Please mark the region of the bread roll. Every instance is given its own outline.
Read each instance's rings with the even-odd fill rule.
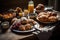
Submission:
[[[31,29],[31,25],[30,24],[26,24],[25,27],[26,30],[30,30]]]
[[[24,25],[20,25],[19,28],[19,30],[24,31],[26,30]]]
[[[49,16],[49,21],[54,22],[58,19],[56,18],[58,17],[52,16],[50,18]]]
[[[36,10],[44,10],[44,5],[42,4],[38,4],[36,8]]]

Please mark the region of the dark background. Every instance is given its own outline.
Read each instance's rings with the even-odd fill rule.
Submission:
[[[8,10],[12,8],[15,9],[17,7],[21,7],[23,9],[28,7],[28,4],[29,0],[0,0],[0,12],[3,12]],[[51,40],[55,39],[56,40],[56,38],[58,39],[60,39],[60,38],[58,38],[56,37],[59,37],[60,31],[60,22],[58,26],[57,24],[57,27],[55,31],[53,33],[52,37],[49,39]],[[45,5],[46,6],[48,6],[48,0],[33,0],[36,8],[37,4],[41,3]],[[57,1],[56,9],[54,10],[60,11],[60,0],[57,0]],[[55,2],[51,3],[54,4],[54,3]],[[53,0],[53,1],[54,1],[55,0]],[[53,6],[54,6],[54,5],[53,4]]]
[[[22,7],[20,8],[24,9],[28,7],[28,2],[31,0],[0,0],[0,12],[2,12],[8,10],[12,8],[15,9],[17,7]],[[48,6],[48,0],[33,0],[36,8],[37,4],[41,3],[45,5],[46,6]],[[55,3],[54,2],[52,2],[56,0],[50,0],[52,1],[51,5],[53,5],[53,6],[55,9],[56,10],[60,11],[60,0],[57,0],[56,9],[55,6],[54,7]]]
[[[11,8],[15,9],[17,7],[22,7],[20,8],[24,9],[28,7],[28,2],[31,0],[0,0],[0,11],[4,11],[10,9]],[[48,5],[48,0],[33,0],[36,8],[37,4],[41,3],[45,5]]]

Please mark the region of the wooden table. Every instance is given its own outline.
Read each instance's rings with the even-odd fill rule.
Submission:
[[[47,38],[49,36],[50,37],[52,35],[52,32],[51,32],[52,30],[48,32],[41,32],[41,33],[39,33],[39,35],[36,36],[36,35],[33,34],[28,34],[28,35],[18,35],[11,32],[11,30],[10,29],[5,33],[4,34],[0,34],[0,40],[38,40],[38,38],[41,40],[44,40],[47,39],[48,40],[48,38]],[[60,15],[60,14],[57,14]],[[39,37],[37,38],[37,37]],[[44,39],[44,38],[46,38]],[[59,18],[60,18],[60,17]],[[39,36],[40,35],[40,36]]]
[[[2,34],[0,34],[0,40],[24,40],[28,38],[28,39],[31,38],[32,39],[33,38],[33,34],[28,34],[30,35],[26,34],[28,35],[18,35],[11,32],[11,30],[8,30],[6,33]]]
[[[12,32],[11,32],[10,28],[6,33],[2,34],[0,34],[0,40],[46,40],[44,39],[48,40],[53,34],[53,32],[52,34],[53,30],[47,32],[43,31],[45,32],[40,32],[40,33],[36,35],[32,34],[23,35],[19,35]],[[57,28],[59,27],[57,26],[56,26]]]

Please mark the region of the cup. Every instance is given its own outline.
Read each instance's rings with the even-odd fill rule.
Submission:
[[[29,2],[28,7],[29,13],[33,13],[34,9],[34,2],[32,0],[30,1]]]
[[[29,12],[28,9],[24,9],[24,15],[28,15]]]
[[[7,22],[2,22],[1,25],[2,32],[6,32],[9,27],[9,22],[5,21]]]

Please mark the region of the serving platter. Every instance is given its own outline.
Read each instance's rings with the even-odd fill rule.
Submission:
[[[57,14],[56,19],[55,21],[45,21],[45,22],[38,19],[38,16],[36,17],[37,21],[38,21],[42,23],[48,24],[53,23],[55,23],[60,20],[60,18],[59,14],[60,16],[59,12],[55,12],[54,10],[55,14]],[[53,20],[53,19],[52,18],[52,20]]]
[[[12,29],[10,30],[15,32],[18,33],[29,33],[34,31],[36,29],[32,28],[31,30],[23,31]]]
[[[40,21],[37,17],[36,19],[40,22],[46,24],[56,23],[58,20],[58,19],[54,22],[46,22]]]
[[[22,30],[14,29],[12,28],[15,23],[19,22],[20,21],[15,21],[11,26],[11,28],[10,26],[11,31],[18,33],[29,33],[35,31],[35,27],[36,25],[38,28],[39,24],[40,23],[35,22],[37,23],[33,26],[32,27],[31,29],[23,31]]]

